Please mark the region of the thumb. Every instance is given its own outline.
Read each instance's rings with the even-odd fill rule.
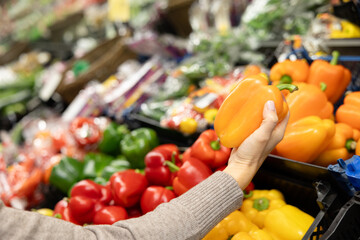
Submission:
[[[263,120],[260,127],[255,131],[257,131],[264,137],[268,139],[270,137],[278,122],[278,117],[277,115],[274,101],[267,101],[264,106],[263,113]]]

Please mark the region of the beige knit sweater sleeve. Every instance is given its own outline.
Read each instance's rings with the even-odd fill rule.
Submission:
[[[73,239],[95,240],[98,239],[110,240],[115,239],[141,239],[158,240],[167,239],[171,240],[176,239],[200,239],[220,221],[229,214],[240,207],[242,203],[242,192],[234,179],[225,173],[221,172],[217,172],[181,196],[169,202],[161,205],[153,211],[141,217],[118,222],[112,225],[95,225],[83,227],[75,225],[65,221],[50,217],[43,216],[37,213],[18,210],[6,207],[0,202],[0,239],[9,240],[16,239],[53,240],[58,239],[62,240]]]

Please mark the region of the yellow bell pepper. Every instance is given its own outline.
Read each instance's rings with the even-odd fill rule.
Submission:
[[[53,210],[51,209],[46,208],[42,208],[40,209],[35,209],[31,210],[33,211],[46,216],[53,216]]]
[[[197,121],[195,119],[191,118],[184,118],[180,123],[179,130],[180,128],[180,131],[186,134],[192,134],[196,132],[197,128]]]
[[[240,232],[234,235],[231,239],[232,240],[274,240],[271,235],[271,234],[266,231],[267,230],[258,229],[257,230],[253,230],[248,233],[244,232]]]
[[[277,190],[273,189],[274,190],[254,190],[252,196],[244,200],[242,205],[241,210],[249,220],[250,220],[260,228],[263,228],[265,219],[267,215],[270,211],[281,207],[286,205],[284,198],[281,192]]]
[[[295,207],[290,205],[284,205],[282,207],[269,212],[265,219],[264,228],[273,238],[275,240],[301,240],[313,222],[314,218],[306,213]]]
[[[224,226],[224,224],[222,221],[216,225],[202,240],[227,240],[229,236],[229,235],[226,230]]]
[[[208,110],[204,113],[204,117],[206,121],[210,124],[213,124],[215,120],[216,115],[218,111],[217,109],[213,108]]]
[[[245,232],[254,231],[258,229],[258,227],[251,222],[243,213],[237,210],[236,210],[225,218],[210,231],[203,239],[203,240],[207,240],[216,239],[216,240],[227,239],[231,236],[234,235],[239,232]]]

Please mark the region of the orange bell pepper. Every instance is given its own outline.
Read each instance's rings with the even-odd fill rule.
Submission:
[[[308,63],[304,60],[298,60],[292,61],[287,59],[286,61],[276,63],[271,69],[270,72],[270,79],[271,81],[277,83],[273,85],[277,85],[279,83],[289,83],[306,82],[309,72],[309,67]]]
[[[244,74],[245,78],[247,76],[256,75],[261,73],[261,68],[257,65],[253,65],[249,64],[251,65],[247,65],[244,70]]]
[[[331,140],[335,133],[335,124],[332,120],[326,119],[323,120],[316,116],[310,116],[301,119],[287,126],[283,140],[276,146],[276,154],[280,156],[299,161],[309,163],[315,160],[319,155],[329,144]]]
[[[355,151],[355,154],[360,156],[360,140],[358,140]]]
[[[337,102],[346,89],[351,80],[351,72],[346,68],[340,65],[336,65],[339,55],[338,51],[334,51],[332,61],[329,63],[323,60],[316,60],[311,64],[308,82],[309,83],[320,87],[321,82],[326,84],[325,94],[328,98],[330,102],[335,103]]]
[[[313,115],[318,116],[323,119],[327,119],[331,117],[334,109],[333,105],[328,101],[326,96],[324,92],[316,86],[305,83],[300,83],[296,85],[298,86],[299,90],[291,94],[287,94],[286,100],[288,104],[290,113],[289,123],[294,122],[302,118]]]
[[[283,120],[287,114],[288,110],[288,107],[279,89],[287,88],[293,91],[297,89],[296,85],[284,84],[276,86],[268,86],[268,79],[262,74],[247,77],[240,81],[227,97],[220,107],[215,119],[214,126],[217,136],[219,136],[221,144],[227,147],[237,147],[251,134],[260,126],[263,119],[263,108],[265,103],[269,100],[274,101],[279,121]]]
[[[339,107],[336,113],[336,121],[338,122],[345,123],[358,130],[360,130],[360,92],[352,92],[347,95],[344,100],[344,104]]]
[[[341,158],[345,160],[351,157],[355,151],[356,147],[356,141],[358,136],[353,135],[357,133],[348,125],[343,123],[337,123],[335,126],[335,134],[327,147],[317,158],[313,163],[314,164],[326,167],[330,164],[336,164],[337,159]]]

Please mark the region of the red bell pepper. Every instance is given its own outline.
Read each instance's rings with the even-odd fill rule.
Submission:
[[[134,170],[127,170],[115,173],[111,176],[110,180],[110,184],[114,200],[116,204],[125,207],[130,207],[136,205],[139,201],[143,192],[144,192],[148,185],[148,182],[145,176],[139,173]]]
[[[210,167],[214,169],[221,166],[225,165],[227,162],[231,152],[231,149],[221,145],[216,134],[214,130],[207,130],[202,133],[192,146],[191,149],[191,156],[198,159],[202,161]]]
[[[168,202],[174,198],[176,197],[173,191],[170,190],[166,188],[159,186],[151,186],[146,189],[141,198],[140,203],[142,211],[145,215],[148,212],[153,211],[156,207],[162,203],[164,203]]]
[[[154,185],[167,186],[171,186],[172,182],[176,175],[176,173],[181,165],[181,161],[179,159],[179,151],[176,145],[170,144],[166,144],[166,146],[164,145],[157,147],[145,156],[145,164],[146,166],[145,171],[145,175],[150,184]]]
[[[80,225],[80,223],[76,220],[73,218],[72,214],[69,209],[69,203],[68,199],[64,198],[56,204],[54,209],[53,216],[58,218],[75,224]]]
[[[76,117],[71,124],[69,129],[77,143],[81,146],[90,145],[96,143],[101,140],[102,136],[101,135],[101,131],[98,125],[96,125],[93,118]]]
[[[89,198],[96,199],[100,199],[102,196],[100,185],[96,183],[91,180],[81,180],[81,181],[75,184],[72,188],[70,193],[70,197],[79,196],[83,196]]]
[[[154,148],[153,150],[157,150],[161,149],[162,150],[166,150],[174,154],[174,156],[177,160],[179,158],[180,152],[178,148],[175,144],[163,144],[161,145],[160,145]]]
[[[74,219],[76,219],[79,223],[83,224],[87,223],[91,223],[95,214],[95,210],[96,200],[87,197],[81,196],[75,196],[70,198],[69,205],[70,212]]]
[[[125,208],[118,206],[107,206],[103,208],[95,213],[95,215],[93,219],[93,224],[110,224],[110,225],[118,221],[127,219],[128,217],[128,215],[125,209]]]
[[[189,148],[182,154],[182,159],[181,157],[182,162],[184,162],[188,160],[190,157],[191,159],[191,147]]]
[[[212,174],[211,170],[206,164],[199,160],[195,158],[189,158],[181,167],[178,172],[176,177],[173,182],[173,187],[174,191],[178,196],[184,193],[199,183],[204,180]]]

